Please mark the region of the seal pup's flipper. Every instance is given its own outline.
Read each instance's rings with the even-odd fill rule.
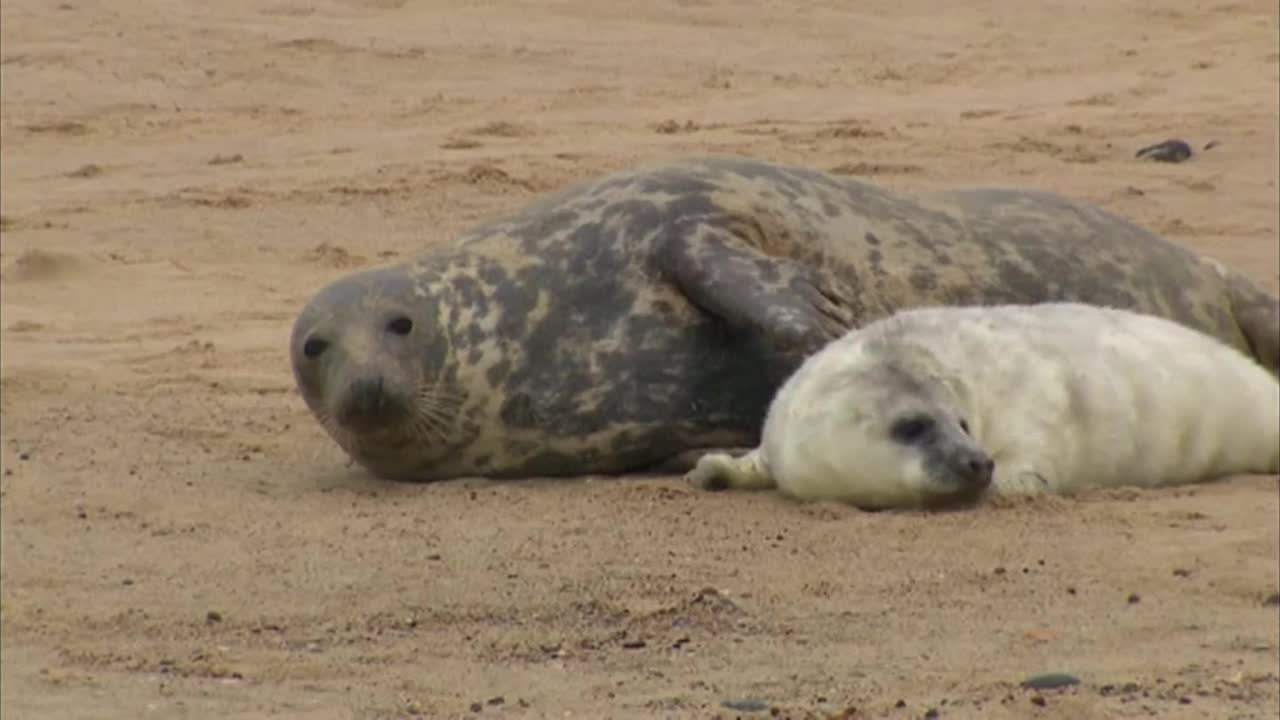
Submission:
[[[752,450],[747,447],[710,447],[686,450],[646,468],[642,472],[664,475],[687,473],[695,468],[698,462],[703,456],[714,453],[738,457],[746,454]]]
[[[1004,498],[1027,497],[1042,495],[1052,491],[1048,477],[1029,462],[1002,460],[996,464],[991,484],[988,492]]]
[[[853,315],[849,306],[814,269],[792,259],[766,254],[725,230],[701,224],[692,236],[671,238],[664,254],[665,270],[688,300],[707,313],[723,320],[732,332],[742,333],[759,344],[771,366],[784,377],[796,368],[803,359],[844,333],[853,323]]]
[[[709,453],[701,457],[693,469],[685,475],[685,480],[695,487],[710,491],[733,490],[764,490],[776,487],[776,483],[763,459],[759,449],[755,449],[737,458],[726,453]]]

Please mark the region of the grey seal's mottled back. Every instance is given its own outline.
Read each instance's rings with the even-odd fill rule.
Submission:
[[[666,163],[604,176],[555,193],[409,262],[351,273],[320,290],[295,321],[290,348],[295,377],[306,403],[336,442],[358,463],[382,478],[437,480],[463,476],[502,478],[686,470],[704,450],[755,446],[772,395],[805,358],[849,329],[916,306],[1073,301],[1145,311],[1201,330],[1253,355],[1274,371],[1280,364],[1280,303],[1239,275],[1099,208],[1044,192],[988,189],[905,194],[810,169],[740,158],[704,158]]]

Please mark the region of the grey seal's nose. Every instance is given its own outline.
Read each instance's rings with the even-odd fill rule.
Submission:
[[[348,388],[339,419],[343,425],[358,430],[371,430],[388,425],[398,419],[400,412],[399,406],[385,390],[383,377],[380,375],[372,377],[362,377],[352,381]]]
[[[383,383],[383,377],[379,376],[375,378],[361,378],[352,382],[349,389],[349,394],[351,398],[352,409],[358,412],[365,413],[376,412],[384,402]]]

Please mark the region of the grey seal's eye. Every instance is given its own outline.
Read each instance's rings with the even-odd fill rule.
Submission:
[[[970,434],[970,429],[968,424],[965,419],[961,419],[959,424],[962,431],[966,434]]]
[[[413,323],[411,319],[405,316],[397,316],[388,322],[386,327],[387,331],[397,335],[405,336],[411,332],[413,327]]]
[[[311,338],[306,341],[303,347],[303,353],[309,359],[314,359],[320,356],[329,346],[328,342],[319,338]]]
[[[891,437],[899,443],[908,444],[919,441],[931,432],[935,426],[932,418],[927,416],[914,416],[895,421],[890,430]]]

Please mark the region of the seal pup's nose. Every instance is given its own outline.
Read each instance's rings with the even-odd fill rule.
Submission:
[[[964,476],[967,482],[977,487],[986,487],[992,480],[995,464],[993,460],[984,454],[970,458],[964,465]]]

